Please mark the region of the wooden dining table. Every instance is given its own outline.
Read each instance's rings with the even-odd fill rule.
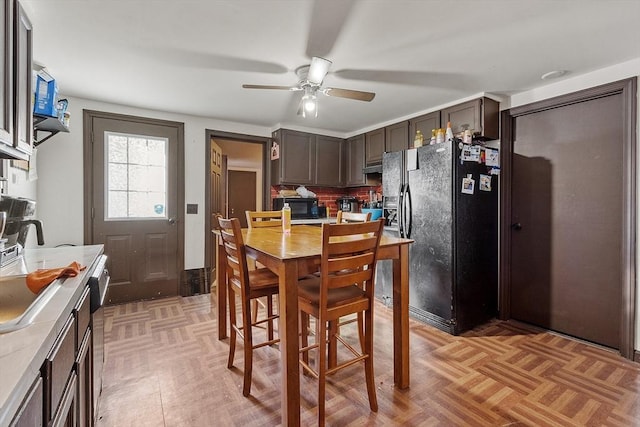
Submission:
[[[294,426],[300,425],[300,404],[298,299],[297,284],[298,278],[307,273],[310,265],[319,265],[322,245],[321,241],[322,227],[304,225],[293,226],[290,233],[284,233],[280,227],[267,227],[242,230],[248,256],[255,259],[278,275],[279,279],[279,326],[280,348],[282,363],[282,394],[281,405],[283,425]],[[409,245],[414,240],[382,235],[378,252],[378,259],[393,259],[393,330],[394,380],[395,386],[401,389],[409,388]],[[226,284],[226,266],[224,249],[221,245],[221,239],[218,238],[216,257],[218,340],[228,338],[227,325],[227,287],[220,284]]]

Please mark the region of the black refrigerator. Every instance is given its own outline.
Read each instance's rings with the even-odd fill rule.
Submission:
[[[458,334],[485,322],[497,315],[498,283],[498,151],[478,145],[467,145],[454,141],[397,152],[383,154],[383,203],[385,219],[384,233],[414,239],[409,249],[410,257],[409,309],[412,317],[452,334]],[[392,301],[392,261],[379,261],[377,271],[376,296],[389,305]]]

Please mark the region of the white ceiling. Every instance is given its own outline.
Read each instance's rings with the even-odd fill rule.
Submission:
[[[539,77],[550,70],[569,70],[566,78],[640,57],[640,0],[279,0],[21,0],[34,26],[34,60],[48,69],[58,81],[61,94],[119,104],[251,124],[274,129],[279,127],[314,128],[345,135],[484,92],[503,96],[549,84]],[[312,56],[322,56],[334,62],[323,84],[327,86],[376,92],[376,97],[371,103],[323,96],[319,100],[319,118],[305,119],[296,115],[301,92],[242,89],[241,84],[296,85],[295,68],[309,63]]]

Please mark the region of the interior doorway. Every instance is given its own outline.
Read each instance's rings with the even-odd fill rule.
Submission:
[[[246,221],[244,214],[245,208],[239,205],[252,197],[254,201],[250,209],[261,210],[268,209],[267,203],[270,199],[270,163],[268,154],[271,138],[209,130],[206,135],[207,141],[207,172],[206,191],[207,197],[205,204],[207,211],[205,228],[206,232],[205,247],[205,264],[208,269],[212,269],[215,265],[215,240],[212,236],[211,229],[211,218],[214,213],[211,194],[220,194],[221,200],[221,206],[220,213],[225,216],[229,216],[231,203],[234,210],[233,216]],[[240,192],[231,195],[229,177],[229,173],[240,177],[244,171],[255,176],[254,193],[248,196],[240,196]],[[211,149],[214,145],[220,148],[222,157],[221,178],[217,181],[211,179]],[[216,184],[220,187],[218,192],[211,190]],[[242,215],[236,214],[238,209],[242,209]],[[234,200],[234,197],[245,200]]]
[[[503,113],[502,146],[502,183],[501,302],[501,317],[520,320],[615,349],[628,359],[633,357],[635,310],[636,172],[635,106],[636,79],[630,79],[511,109]]]

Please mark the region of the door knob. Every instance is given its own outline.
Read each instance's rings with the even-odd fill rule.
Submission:
[[[522,227],[521,223],[513,223],[512,225],[511,223],[511,228],[515,230],[521,230],[522,228]]]
[[[176,223],[176,219],[174,218],[169,218],[168,221],[170,225],[174,225]]]

